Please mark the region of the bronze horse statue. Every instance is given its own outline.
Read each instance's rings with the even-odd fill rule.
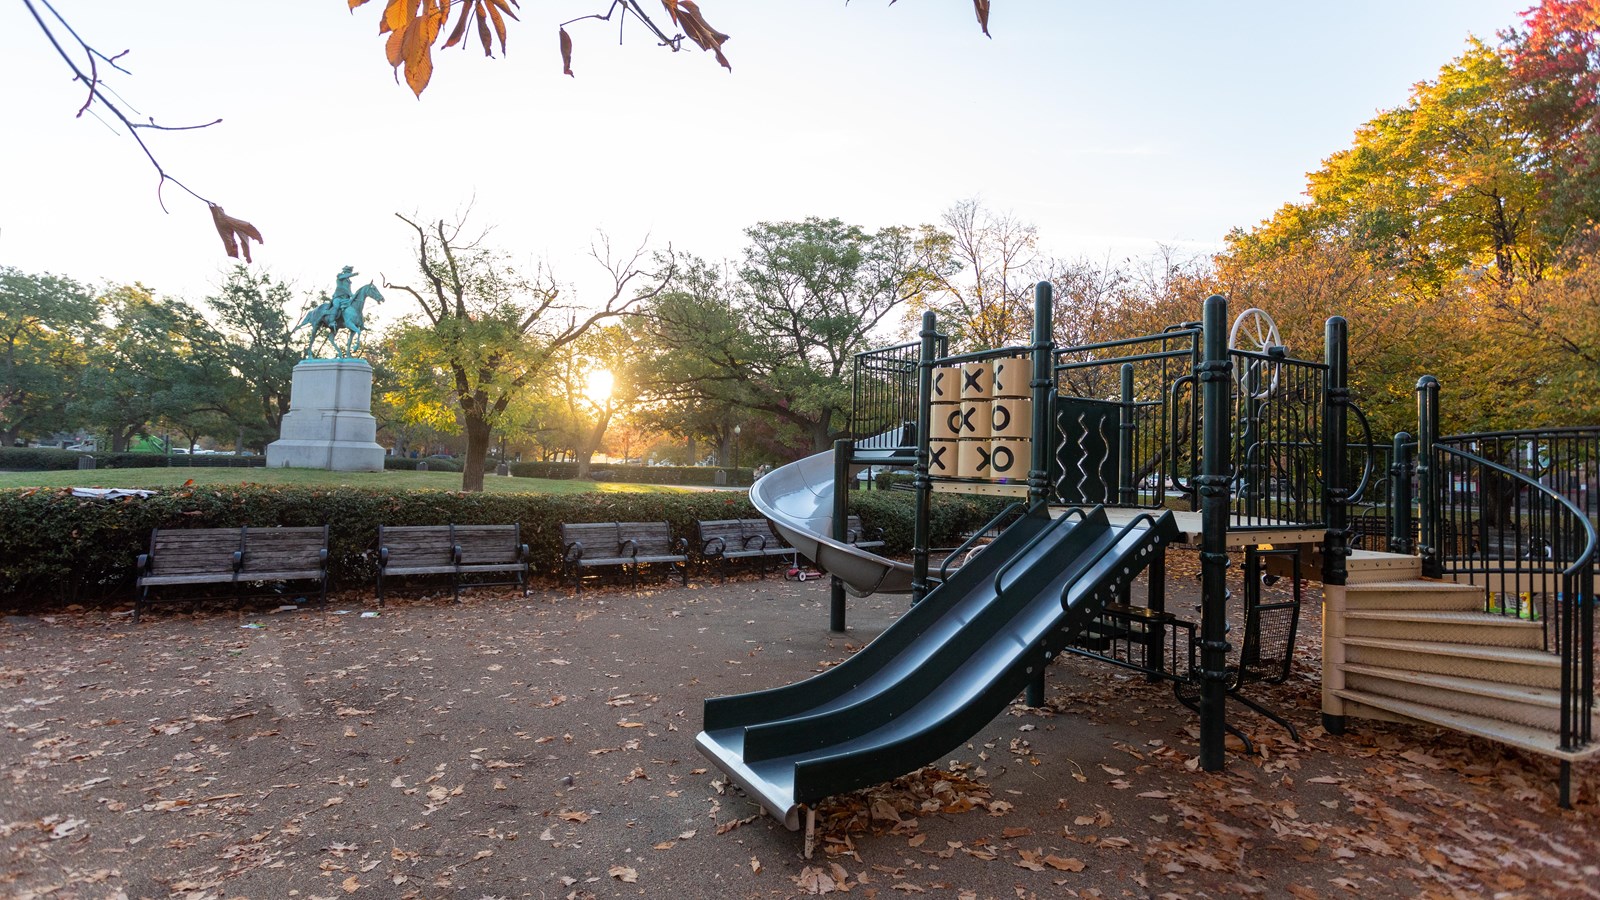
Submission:
[[[357,290],[347,299],[339,297],[326,301],[309,311],[292,331],[311,325],[311,334],[304,356],[308,359],[312,358],[316,340],[319,335],[324,335],[339,358],[351,358],[360,348],[364,325],[363,312],[365,301],[370,298],[382,304],[384,298],[378,289],[370,282]],[[342,351],[337,341],[338,334],[342,329],[349,333]]]

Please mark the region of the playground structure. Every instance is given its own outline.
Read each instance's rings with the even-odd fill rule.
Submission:
[[[851,441],[772,472],[751,488],[751,501],[800,552],[834,577],[830,627],[844,630],[847,593],[909,592],[913,608],[860,653],[812,679],[772,691],[707,700],[699,749],[791,829],[824,797],[893,777],[947,753],[985,725],[1021,692],[1041,704],[1047,663],[1061,652],[1074,652],[1167,681],[1200,716],[1199,765],[1222,769],[1226,732],[1230,698],[1294,731],[1290,723],[1250,696],[1251,683],[1288,678],[1300,615],[1301,577],[1323,583],[1323,725],[1337,735],[1352,717],[1436,724],[1559,759],[1561,804],[1570,805],[1570,764],[1595,754],[1594,603],[1600,428],[1440,437],[1438,381],[1420,380],[1418,431],[1378,445],[1348,390],[1347,322],[1328,319],[1322,360],[1293,358],[1265,313],[1251,309],[1230,324],[1225,298],[1209,297],[1201,319],[1141,337],[1060,348],[1052,340],[1050,284],[1038,285],[1032,344],[952,356],[931,312],[923,317],[920,340],[857,355]],[[916,517],[910,563],[854,548],[842,532],[853,473],[866,465],[913,469]],[[936,563],[930,544],[930,503],[942,491],[1015,498],[987,527]],[[1165,551],[1176,542],[1199,548],[1203,591],[1198,621],[1187,621],[1165,607]],[[1244,597],[1231,598],[1224,579],[1231,549],[1244,554]],[[1292,577],[1292,601],[1264,602],[1261,582]],[[1228,635],[1229,603],[1242,603],[1244,635]]]

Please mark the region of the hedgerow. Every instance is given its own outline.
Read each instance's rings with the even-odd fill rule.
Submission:
[[[745,494],[737,492],[540,494],[389,490],[342,487],[266,486],[244,484],[161,490],[149,496],[108,500],[73,497],[69,488],[0,490],[0,596],[17,606],[37,607],[130,594],[137,555],[145,550],[153,528],[253,527],[330,525],[330,573],[336,586],[357,587],[371,583],[376,573],[376,538],[378,525],[519,524],[536,573],[555,573],[561,556],[560,525],[564,523],[622,521],[669,521],[675,534],[694,541],[696,521],[758,516]],[[866,492],[852,495],[852,509],[870,525],[883,529],[889,553],[907,553],[912,545],[913,494],[901,492]],[[1000,505],[989,498],[935,497],[932,516],[934,544],[948,546],[987,520]]]
[[[718,471],[724,473],[725,483],[749,485],[752,480],[752,469],[708,466],[656,466],[599,464],[591,466],[590,479],[597,481],[678,485],[715,485]],[[576,462],[518,462],[510,466],[512,476],[562,480],[576,478],[578,466]]]
[[[89,453],[51,448],[32,448],[0,447],[0,470],[21,471],[42,471],[73,470],[79,468],[79,459],[86,456],[94,458],[97,469],[119,469],[179,467],[188,468],[253,467],[264,464],[264,458],[257,456],[237,456],[225,453],[211,454],[168,454],[148,452],[97,452]]]

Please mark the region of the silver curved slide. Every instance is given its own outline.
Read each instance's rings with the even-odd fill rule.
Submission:
[[[824,570],[839,578],[849,592],[857,596],[865,596],[875,593],[910,593],[912,584],[911,564],[889,559],[832,538],[834,452],[829,450],[781,467],[762,477],[749,489],[751,502],[792,546]]]

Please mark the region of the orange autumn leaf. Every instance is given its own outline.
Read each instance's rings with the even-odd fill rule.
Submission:
[[[260,233],[250,222],[226,214],[222,207],[211,204],[210,209],[214,224],[223,242],[227,255],[234,258],[239,258],[241,254],[247,263],[253,262],[250,251],[250,240],[265,243]]]

